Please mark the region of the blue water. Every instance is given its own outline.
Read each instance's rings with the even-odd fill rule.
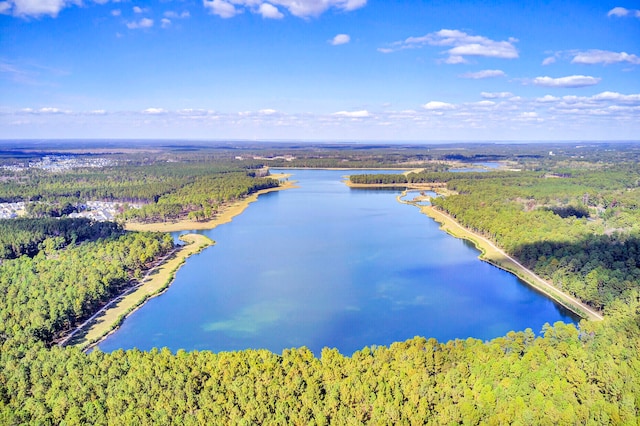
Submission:
[[[102,351],[132,348],[168,347],[174,351],[178,349],[224,351],[263,347],[279,354],[285,348],[306,346],[318,355],[324,346],[339,348],[341,353],[349,355],[365,346],[386,345],[419,335],[445,340],[470,337],[489,339],[513,330],[531,329],[538,333],[544,324],[557,321],[574,322],[578,319],[568,311],[530,288],[516,277],[477,259],[478,252],[468,243],[440,231],[437,224],[414,207],[395,201],[400,191],[350,189],[341,182],[341,177],[350,172],[321,170],[294,170],[292,179],[298,181],[299,188],[266,194],[230,223],[204,233],[216,241],[215,245],[188,259],[166,293],[149,301],[123,322],[122,327],[99,345]]]

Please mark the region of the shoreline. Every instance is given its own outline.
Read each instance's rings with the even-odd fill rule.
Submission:
[[[367,189],[368,188],[405,188],[408,190],[424,190],[443,189],[447,188],[445,183],[400,183],[380,184],[358,183],[352,183],[349,179],[345,179],[345,183],[348,187],[353,188]]]
[[[397,197],[398,202],[419,207],[420,211],[438,223],[441,229],[456,238],[464,239],[472,243],[481,253],[479,259],[487,262],[501,269],[514,275],[536,290],[547,296],[582,318],[587,320],[598,321],[603,319],[602,315],[574,297],[560,290],[537,275],[486,238],[464,227],[448,214],[436,209],[432,206],[423,206],[411,201],[402,200],[407,191]]]
[[[231,222],[234,217],[240,214],[252,203],[256,201],[260,195],[264,194],[298,187],[292,182],[287,181],[279,187],[265,189],[255,192],[243,199],[224,207],[222,211],[215,217],[207,221],[194,221],[186,219],[173,222],[155,222],[147,223],[129,222],[124,224],[125,230],[130,231],[172,232],[186,231],[207,230],[213,229],[220,225]],[[289,177],[279,175],[279,177]]]
[[[111,334],[115,332],[126,318],[144,305],[146,301],[163,293],[170,287],[179,268],[185,263],[186,259],[210,246],[216,243],[205,235],[195,234],[186,234],[178,237],[188,243],[183,247],[174,249],[173,252],[161,259],[157,265],[149,270],[139,284],[130,288],[110,301],[81,325],[77,327],[58,344],[62,346],[72,345],[80,347],[85,352],[93,348]],[[262,194],[296,187],[295,182],[286,181],[281,186],[258,191],[245,198],[225,207],[223,211],[214,219],[204,222],[198,222],[186,220],[170,223],[161,222],[144,224],[136,223],[125,223],[125,230],[131,231],[174,232],[179,231],[206,230],[213,229],[220,225],[231,222],[233,218],[240,214]],[[289,178],[291,175],[280,174],[271,176],[277,179]],[[156,275],[149,279],[149,275]]]
[[[160,260],[159,264],[148,270],[143,279],[138,283],[111,300],[82,324],[77,327],[57,345],[62,346],[76,346],[85,352],[94,347],[119,328],[123,321],[131,314],[144,305],[146,301],[163,293],[168,289],[174,280],[176,273],[189,257],[199,253],[206,248],[215,244],[214,241],[205,236],[197,234],[187,234],[179,237],[188,244],[175,249]]]

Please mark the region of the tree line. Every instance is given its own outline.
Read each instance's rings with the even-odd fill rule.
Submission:
[[[0,221],[3,236],[24,233],[25,246],[38,250],[0,263],[0,424],[387,424],[635,424],[640,416],[640,294],[638,290],[638,168],[599,165],[558,170],[474,174],[446,173],[439,176],[456,195],[434,199],[434,203],[467,226],[485,234],[559,286],[583,282],[586,288],[570,290],[587,302],[606,311],[604,322],[582,321],[578,327],[561,323],[538,330],[515,331],[487,342],[471,339],[439,342],[426,336],[385,346],[371,346],[347,355],[329,347],[315,355],[305,348],[292,348],[277,354],[264,350],[212,353],[208,351],[172,352],[166,349],[82,353],[79,349],[51,346],[58,334],[94,311],[173,245],[167,234],[123,233],[116,225],[101,225],[94,229],[83,222],[34,222]],[[211,201],[201,195],[217,184],[228,197],[242,196],[247,171],[220,171],[223,175],[244,181],[233,187],[204,171],[197,179],[189,177],[195,169],[183,164],[162,182],[170,190],[157,196],[156,204],[175,204],[186,210]],[[590,216],[561,214],[568,205],[588,210]]]

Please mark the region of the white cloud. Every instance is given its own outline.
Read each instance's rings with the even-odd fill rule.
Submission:
[[[169,28],[171,25],[171,20],[167,18],[162,18],[161,21],[161,27],[164,29]]]
[[[610,10],[607,14],[607,16],[611,17],[612,16],[619,17],[632,16],[638,18],[640,18],[640,10],[637,10],[627,9],[623,7],[614,7],[614,8]]]
[[[370,113],[366,110],[362,110],[358,111],[341,111],[333,113],[332,115],[335,116],[351,118],[365,118],[370,117]]]
[[[575,75],[559,78],[552,78],[547,76],[543,77],[537,77],[532,81],[535,85],[547,87],[576,88],[590,86],[598,84],[601,80],[600,78],[580,75]]]
[[[614,7],[614,8],[610,10],[607,14],[607,16],[612,17],[610,16],[615,16],[619,17],[628,15],[630,11],[628,9],[621,7]]]
[[[148,28],[152,27],[154,23],[154,20],[149,18],[143,18],[138,21],[135,21],[126,23],[126,25],[129,29],[133,29]]]
[[[330,9],[335,9],[343,11],[353,11],[366,5],[367,0],[272,0],[267,3],[263,3],[259,0],[203,0],[203,4],[210,12],[223,18],[230,18],[245,11],[261,14],[265,18],[279,19],[285,16],[277,8],[282,7],[294,16],[305,18],[318,16]]]
[[[537,97],[536,102],[543,103],[548,103],[555,102],[560,100],[560,98],[550,95],[545,95],[544,97],[538,98]]]
[[[424,109],[429,110],[447,110],[454,109],[455,105],[449,103],[438,101],[430,101],[422,106]]]
[[[509,92],[481,92],[481,97],[485,99],[499,99],[510,98],[514,96],[513,93]]]
[[[331,8],[346,11],[353,11],[366,5],[367,0],[283,0],[273,0],[272,3],[287,8],[292,15],[300,17],[305,17],[318,16]],[[252,0],[243,0],[243,2],[249,3]]]
[[[137,14],[139,14],[144,13],[148,11],[148,9],[144,9],[138,6],[134,6],[133,8],[133,12]]]
[[[628,62],[632,64],[640,64],[640,57],[634,54],[629,54],[625,52],[617,52],[594,49],[575,53],[571,63],[586,64],[610,64],[624,62]]]
[[[640,102],[640,94],[625,95],[615,92],[606,91],[599,94],[593,96],[592,99],[597,100],[613,101],[622,102]]]
[[[442,30],[417,37],[409,37],[405,40],[392,43],[387,47],[377,50],[387,53],[398,50],[414,48],[420,48],[426,45],[439,46],[451,46],[451,48],[445,51],[448,56],[443,62],[453,64],[466,63],[466,56],[474,56],[500,58],[513,59],[518,57],[518,52],[514,45],[518,40],[514,38],[510,38],[505,41],[495,41],[483,36],[477,36],[471,35],[459,30],[442,29]]]
[[[548,57],[543,60],[542,65],[548,65],[552,64],[556,62],[556,57],[554,56],[550,56],[552,57]]]
[[[31,108],[23,108],[19,110],[20,113],[25,114],[48,115],[71,115],[72,111],[68,110],[64,110],[56,107],[42,107],[37,109]]]
[[[579,64],[585,64],[589,65],[598,64],[602,64],[606,65],[618,63],[628,63],[637,65],[640,64],[640,57],[634,54],[630,54],[626,52],[618,52],[596,49],[591,49],[582,51],[577,50],[559,51],[552,56],[545,58],[542,63],[544,65],[552,64],[558,59],[571,59],[570,63]]]
[[[56,17],[61,10],[72,5],[80,4],[80,0],[9,0],[1,3],[0,10],[3,14],[10,14],[21,17],[37,17],[45,15]]]
[[[43,107],[38,110],[38,112],[46,114],[58,114],[66,112],[58,108],[52,107]]]
[[[264,3],[260,5],[258,10],[262,17],[268,19],[282,19],[284,16],[276,7],[268,3]]]
[[[209,9],[212,14],[220,16],[222,18],[226,19],[234,17],[235,15],[239,13],[232,4],[223,0],[203,0],[204,7]]]
[[[116,9],[111,11],[111,15],[115,17],[121,16],[122,13],[120,9]]]
[[[156,115],[166,114],[169,112],[168,111],[162,108],[148,108],[142,111],[143,114]]]
[[[452,55],[454,56],[450,56],[444,60],[445,63],[450,64],[459,64],[468,63],[467,59],[466,61],[462,56],[456,55]]]
[[[476,79],[484,79],[489,78],[502,77],[506,75],[503,71],[499,70],[481,70],[483,71],[469,72],[459,76],[463,78]]]
[[[346,34],[337,34],[330,42],[333,46],[339,45],[346,44],[350,42],[350,36]]]
[[[15,110],[0,107],[0,127],[3,135],[14,138],[39,138],[45,133],[59,137],[98,137],[207,138],[214,133],[218,138],[245,139],[307,139],[326,140],[401,141],[456,140],[521,140],[525,139],[552,140],[570,139],[597,140],[627,139],[636,140],[640,130],[640,93],[602,92],[592,96],[546,96],[542,98],[517,98],[506,95],[496,96],[500,101],[481,100],[477,102],[448,103],[438,100],[428,104],[430,109],[422,108],[400,110],[382,109],[374,111],[358,111],[346,110],[331,114],[300,113],[286,114],[267,109],[244,112],[220,112],[204,109],[190,109],[166,110],[162,108],[149,108],[143,111],[100,111],[70,112],[59,107],[39,105]]]

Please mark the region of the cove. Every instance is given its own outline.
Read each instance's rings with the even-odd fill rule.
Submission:
[[[264,194],[231,222],[201,233],[216,241],[215,245],[190,258],[177,273],[174,283],[164,294],[149,301],[126,319],[118,330],[98,345],[101,350],[164,347],[171,349],[226,351],[264,348],[279,354],[285,348],[306,346],[318,356],[324,347],[336,348],[346,356],[366,346],[385,345],[417,336],[434,337],[441,341],[470,337],[486,340],[529,327],[538,334],[545,323],[564,322],[576,324],[579,318],[512,275],[478,259],[478,252],[470,243],[455,238],[440,230],[438,224],[414,207],[397,202],[398,190],[351,189],[342,183],[343,175],[368,171],[293,170],[291,179],[298,181],[298,188]]]

